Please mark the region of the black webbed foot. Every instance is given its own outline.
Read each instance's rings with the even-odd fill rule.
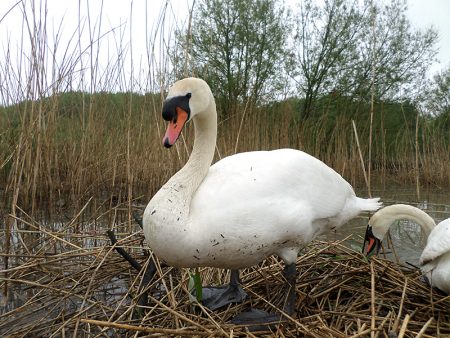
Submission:
[[[202,304],[211,310],[215,310],[231,303],[238,303],[242,302],[247,298],[247,294],[240,285],[239,274],[239,270],[231,270],[230,282],[228,285],[216,286],[202,287]],[[195,291],[194,291],[193,295],[196,296]]]
[[[240,313],[231,320],[232,323],[238,325],[246,325],[250,331],[262,331],[273,330],[283,319],[283,315],[280,313],[269,313],[265,311],[256,309],[251,309],[248,311]],[[286,280],[285,288],[286,290],[286,302],[282,310],[289,315],[293,315],[295,313],[296,293],[295,289],[296,275],[296,267],[295,263],[285,265],[284,276]]]
[[[230,322],[236,325],[246,325],[250,331],[266,331],[275,329],[278,324],[282,321],[282,315],[275,313],[270,313],[262,310],[254,309],[250,309],[249,311],[243,312],[236,315]]]
[[[247,297],[247,293],[243,290],[241,286],[237,285],[223,285],[225,286],[211,287],[206,287],[202,288],[202,304],[211,310],[215,310],[231,303],[239,303],[244,301]]]

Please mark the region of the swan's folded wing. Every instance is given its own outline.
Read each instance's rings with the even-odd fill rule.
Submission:
[[[420,264],[426,264],[431,261],[448,252],[450,252],[450,218],[439,223],[432,231],[429,236],[427,240],[427,244],[421,255],[420,260]]]
[[[262,151],[237,154],[226,158],[213,165],[204,181],[194,196],[191,207],[201,211],[204,217],[207,209],[215,218],[218,212],[226,212],[237,217],[243,217],[247,214],[261,216],[267,212],[273,213],[277,211],[281,215],[286,215],[293,208],[304,206],[312,220],[330,218],[335,217],[341,213],[345,206],[349,197],[354,196],[354,192],[352,188],[339,174],[319,160],[303,152],[290,149],[283,149],[274,151]]]

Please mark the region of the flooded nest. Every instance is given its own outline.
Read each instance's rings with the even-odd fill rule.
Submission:
[[[370,263],[359,253],[348,248],[341,242],[314,242],[304,249],[297,262],[298,277],[296,285],[297,299],[295,316],[287,316],[270,332],[250,332],[247,327],[231,325],[230,321],[234,315],[251,307],[277,313],[283,306],[284,296],[283,264],[275,258],[269,258],[258,266],[241,271],[242,284],[249,297],[244,303],[231,305],[220,310],[211,311],[191,301],[188,292],[189,274],[187,270],[158,266],[156,276],[147,288],[144,305],[141,289],[142,273],[138,273],[116,252],[106,236],[95,234],[67,238],[58,233],[45,232],[38,245],[31,248],[25,246],[9,255],[8,267],[1,272],[0,336],[59,336],[70,334],[78,337],[105,336],[202,336],[217,337],[221,336],[340,337],[368,337],[373,332],[373,337],[432,337],[450,335],[450,297],[433,290],[423,282],[418,269],[403,267],[384,259],[374,258]],[[148,253],[142,248],[143,238],[140,231],[127,236],[122,234],[118,243],[142,265],[148,264]],[[229,273],[223,270],[207,268],[201,270],[204,285],[228,283]],[[84,245],[87,238],[92,241],[89,246]]]

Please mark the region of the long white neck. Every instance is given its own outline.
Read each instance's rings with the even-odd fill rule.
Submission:
[[[182,198],[186,199],[187,205],[189,205],[193,195],[205,177],[213,160],[215,149],[217,134],[217,116],[214,101],[213,101],[209,108],[210,111],[204,113],[204,114],[195,116],[193,120],[195,131],[195,136],[193,149],[187,162],[167,183],[167,185],[178,183],[185,187],[181,192],[184,196]]]
[[[390,227],[395,221],[402,220],[408,220],[420,225],[426,234],[427,237],[436,225],[433,219],[423,211],[413,206],[402,204],[397,204],[388,206],[381,209],[374,214],[369,221],[369,224],[372,228],[373,233],[378,239],[382,240]]]
[[[178,251],[166,244],[168,242],[179,243],[180,247],[192,245],[195,239],[191,230],[190,213],[190,205],[193,196],[207,174],[214,156],[217,133],[217,115],[214,100],[212,100],[207,110],[197,115],[193,119],[195,130],[195,137],[193,149],[188,161],[152,198],[144,213],[144,230],[146,239],[156,254],[161,258],[170,257],[174,259],[173,264],[177,261],[176,254],[183,255],[183,250]]]

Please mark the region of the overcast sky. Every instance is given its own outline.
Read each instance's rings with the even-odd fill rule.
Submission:
[[[444,68],[450,64],[450,0],[408,0],[408,12],[411,22],[414,27],[422,29],[433,26],[437,29],[439,35],[438,48],[439,46],[438,63],[433,66],[432,70],[437,71]]]
[[[107,34],[107,42],[102,42],[102,49],[114,48],[121,35],[126,43],[132,40],[133,64],[137,64],[145,57],[146,49],[145,45],[148,38],[146,34],[153,34],[158,24],[157,20],[165,3],[167,3],[166,25],[172,26],[165,30],[170,31],[176,23],[182,24],[188,16],[188,9],[193,0],[174,0],[170,1],[162,0],[136,0],[132,1],[120,0],[104,0],[103,12],[100,32],[105,33],[114,28],[114,32]],[[438,46],[440,50],[438,56],[438,61],[432,68],[432,74],[450,64],[450,0],[408,0],[408,14],[414,27],[423,29],[432,25],[438,30],[439,36]],[[47,20],[47,30],[51,40],[58,30],[58,26],[61,25],[60,44],[64,46],[64,39],[69,39],[72,34],[76,33],[79,22],[79,0],[47,0],[48,9]],[[4,56],[9,42],[9,48],[13,50],[20,45],[20,37],[22,33],[22,6],[14,6],[19,0],[0,0],[0,57]],[[98,17],[101,6],[101,0],[81,0],[81,18],[91,17],[91,30]],[[84,34],[85,44],[89,46],[88,36],[89,26],[85,25]],[[25,0],[29,8],[32,0]],[[105,57],[102,62],[107,63],[111,61]],[[296,0],[287,0],[287,3],[296,3]],[[38,0],[34,0],[37,5],[42,3]],[[26,13],[32,13],[28,9]],[[130,23],[132,32],[130,35]]]

